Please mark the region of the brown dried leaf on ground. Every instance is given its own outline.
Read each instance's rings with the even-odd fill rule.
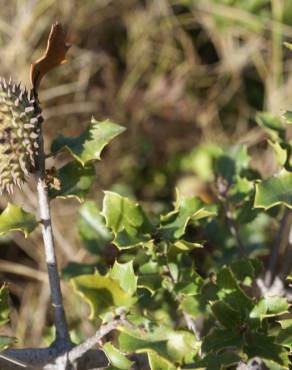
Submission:
[[[38,88],[41,79],[47,72],[61,64],[65,63],[66,61],[65,57],[70,45],[66,43],[66,39],[64,29],[60,23],[57,22],[52,25],[48,40],[47,47],[44,55],[34,63],[32,63],[31,68],[30,76],[32,85],[35,90]]]

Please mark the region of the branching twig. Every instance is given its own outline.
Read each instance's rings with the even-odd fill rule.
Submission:
[[[2,360],[0,354],[0,369],[10,370],[11,369],[23,369],[23,364],[27,364],[26,369],[32,369],[57,370],[74,369],[78,370],[95,369],[98,367],[104,367],[108,365],[108,360],[102,351],[92,350],[95,345],[99,344],[100,340],[113,330],[114,330],[123,325],[131,325],[123,318],[114,320],[110,323],[103,325],[97,330],[96,334],[89,338],[83,343],[75,347],[62,351],[62,349],[57,346],[53,346],[48,348],[36,349],[9,349],[3,352],[2,358],[7,358],[10,360]],[[15,360],[15,363],[19,362],[18,367],[10,362]]]

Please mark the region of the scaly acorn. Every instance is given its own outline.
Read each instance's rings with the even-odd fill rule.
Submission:
[[[21,84],[15,84],[11,79],[7,82],[3,77],[0,80],[0,191],[1,195],[5,191],[12,194],[14,185],[21,187],[27,176],[36,170],[37,158],[39,150],[40,127],[43,120],[40,106],[36,95],[32,89],[29,94],[27,89],[21,86]]]

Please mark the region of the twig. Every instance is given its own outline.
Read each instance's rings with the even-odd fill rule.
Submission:
[[[224,210],[227,222],[230,232],[235,239],[237,244],[240,256],[242,257],[246,255],[246,253],[244,245],[241,239],[239,229],[237,224],[234,219],[231,211],[230,208],[227,194],[229,189],[229,185],[223,178],[219,177],[218,177],[217,181],[218,199],[220,202]]]
[[[124,319],[117,319],[119,320],[111,321],[113,322],[101,326],[94,336],[90,337],[86,341],[75,347],[69,352],[68,357],[70,363],[73,364],[81,357],[93,347],[99,343],[101,339],[105,336],[110,332],[116,329],[120,326],[124,325],[129,325],[128,321]]]
[[[45,181],[45,158],[43,137],[41,132],[39,143],[38,169],[37,176],[37,188],[39,203],[39,209],[41,221],[41,225],[45,251],[49,282],[51,294],[51,300],[53,308],[56,331],[56,343],[58,343],[65,348],[72,344],[71,343],[66,320],[60,284],[60,280],[58,270],[54,242],[51,220],[50,208],[47,185]]]
[[[289,231],[292,219],[292,215],[291,211],[286,207],[283,216],[280,223],[280,226],[274,241],[268,264],[268,267],[265,275],[264,282],[267,287],[271,286],[273,282],[276,267],[278,260],[279,253],[282,245],[287,244],[289,236]]]
[[[54,345],[48,348],[36,349],[32,348],[24,349],[8,349],[0,354],[0,369],[10,370],[23,369],[23,364],[27,364],[25,369],[34,369],[55,370],[72,369],[81,370],[101,368],[108,366],[108,361],[102,350],[92,350],[92,348],[100,342],[108,333],[122,325],[131,325],[126,319],[122,318],[113,321],[110,323],[103,325],[97,330],[96,334],[89,338],[83,343],[75,347],[63,351],[59,347]],[[14,361],[14,366],[10,361]],[[18,366],[15,365],[18,361]],[[2,354],[3,361],[1,358]]]

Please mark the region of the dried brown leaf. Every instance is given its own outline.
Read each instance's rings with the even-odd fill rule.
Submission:
[[[57,22],[52,25],[48,40],[47,47],[44,55],[34,63],[32,63],[30,76],[32,85],[35,91],[37,89],[43,76],[49,71],[57,66],[66,62],[65,55],[66,57],[66,53],[70,47],[70,45],[66,43],[65,33],[61,24]]]

